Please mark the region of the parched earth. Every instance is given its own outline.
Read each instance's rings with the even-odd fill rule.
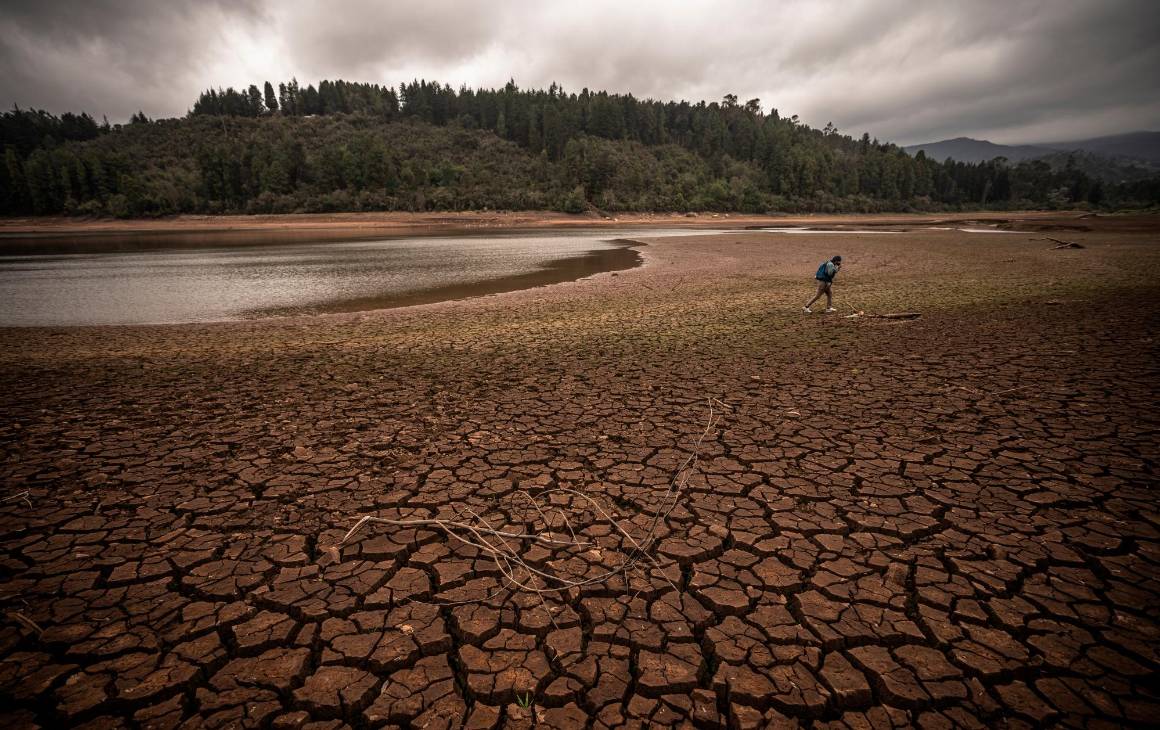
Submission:
[[[1051,250],[1041,231],[985,235],[915,227],[905,234],[782,235],[752,232],[649,241],[645,268],[527,292],[375,313],[212,325],[1,331],[0,678],[0,715],[5,727],[561,727],[720,726],[901,727],[1154,726],[1160,716],[1160,509],[1156,499],[1160,414],[1160,260],[1155,221],[1119,226],[1087,218],[1081,229],[1045,234],[1084,243],[1084,250]],[[524,497],[565,486],[596,498],[636,540],[656,537],[648,559],[603,583],[542,595],[509,588],[493,560],[434,529],[370,524],[339,545],[359,516],[485,516],[493,526],[541,532],[543,523]],[[526,544],[523,557],[539,570],[589,576],[620,565],[629,549],[617,529],[578,498],[559,493],[549,501],[573,522],[585,549]],[[838,316],[801,313],[818,261],[842,252]],[[725,403],[673,508],[648,531],[666,490],[705,427],[710,397]],[[915,321],[844,317],[844,313],[921,312]]]

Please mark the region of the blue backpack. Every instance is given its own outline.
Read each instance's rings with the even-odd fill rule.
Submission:
[[[832,281],[832,279],[827,273],[826,268],[829,261],[827,261],[822,263],[819,267],[815,276],[816,279],[821,280],[828,283]]]

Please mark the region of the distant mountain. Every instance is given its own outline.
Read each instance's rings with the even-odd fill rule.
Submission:
[[[1078,149],[1107,156],[1147,162],[1160,166],[1160,132],[1148,131],[1141,131],[1074,141],[1055,143],[1041,146],[1062,150],[1071,150]]]
[[[929,158],[940,162],[948,158],[961,162],[969,162],[974,163],[986,161],[999,157],[1006,157],[1012,164],[1030,159],[1035,159],[1050,153],[1054,150],[1038,146],[1027,145],[1015,146],[997,144],[984,140],[976,140],[965,136],[941,141],[908,146],[902,149],[914,156],[920,149]]]
[[[962,162],[983,162],[999,157],[1005,157],[1012,163],[1049,157],[1055,158],[1062,152],[1082,151],[1106,158],[1120,165],[1135,163],[1147,168],[1160,166],[1160,132],[1142,131],[1080,140],[1029,145],[1005,145],[964,137],[908,146],[903,149],[913,156],[922,149],[928,158],[940,161],[950,158]]]
[[[1080,170],[1090,178],[1109,183],[1131,182],[1155,178],[1160,172],[1160,166],[1133,158],[1105,155],[1079,149],[1068,151],[1052,151],[1036,160],[1047,164],[1052,170],[1063,171],[1070,167]]]

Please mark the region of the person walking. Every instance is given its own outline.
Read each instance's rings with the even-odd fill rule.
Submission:
[[[817,291],[815,295],[803,308],[804,313],[812,313],[811,306],[824,295],[826,299],[826,314],[836,311],[832,304],[832,284],[834,279],[841,267],[842,257],[838,255],[820,265],[815,276],[817,283]]]

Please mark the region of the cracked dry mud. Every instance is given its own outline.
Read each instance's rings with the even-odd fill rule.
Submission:
[[[1160,717],[1156,678],[1160,636],[1160,515],[1156,495],[1160,297],[1155,230],[1093,225],[1094,231],[1067,234],[1088,248],[1051,252],[1035,233],[985,236],[923,229],[895,236],[790,237],[744,232],[650,242],[642,269],[539,290],[387,312],[213,325],[5,331],[0,376],[4,397],[2,481],[6,500],[0,506],[0,717],[6,727],[194,728],[788,726],[836,727],[1148,726]],[[532,519],[512,506],[513,493],[567,485],[604,499],[638,535],[705,422],[708,396],[732,406],[706,440],[682,501],[659,528],[655,565],[627,579],[545,598],[504,590],[494,563],[432,530],[369,525],[338,550],[337,542],[360,515],[447,515],[459,504],[525,528]],[[922,319],[902,322],[800,314],[816,262],[839,251],[846,259],[837,297],[867,311],[921,311]],[[580,572],[617,564],[621,541],[583,508],[564,503],[595,548],[569,559]],[[559,557],[539,545],[525,553],[539,567]]]

